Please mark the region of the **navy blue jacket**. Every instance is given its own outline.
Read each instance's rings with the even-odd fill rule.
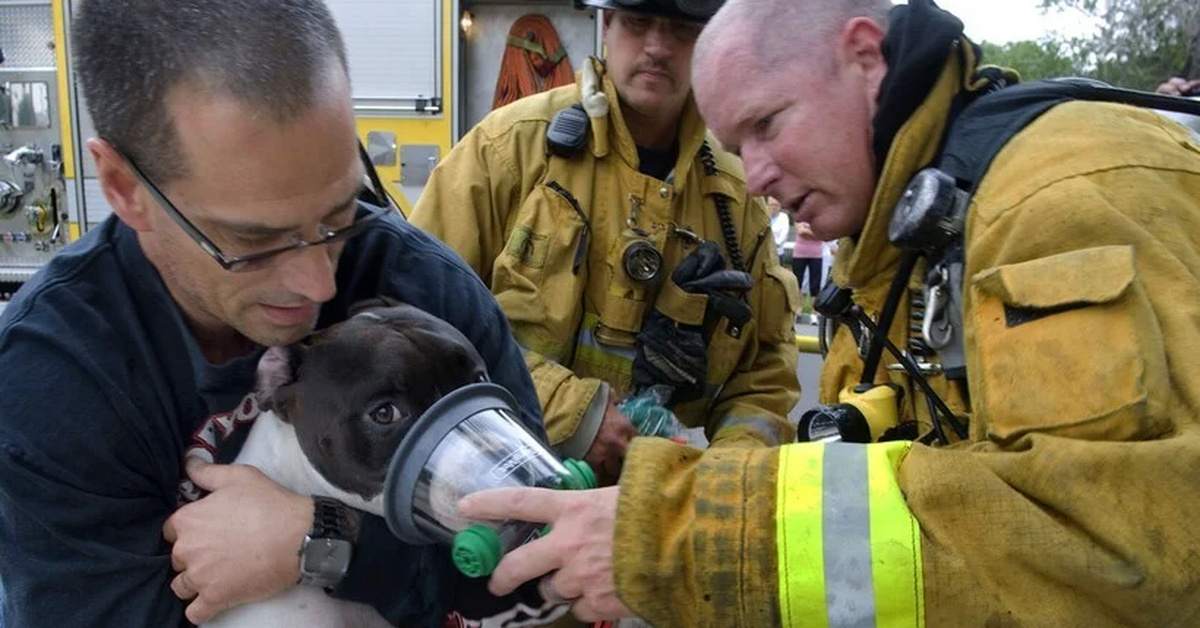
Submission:
[[[253,388],[256,363],[263,349],[215,367],[206,361],[156,271],[142,253],[133,231],[112,217],[59,255],[18,293],[0,319],[0,582],[3,591],[1,624],[10,628],[57,626],[185,626],[184,605],[168,589],[173,573],[161,526],[179,503],[182,456],[198,430],[211,416],[233,411]],[[338,295],[321,309],[320,328],[345,319],[349,304],[382,294],[410,303],[453,324],[473,342],[488,365],[491,380],[509,389],[521,404],[522,419],[544,439],[536,393],[504,316],[486,287],[452,251],[395,215],[376,222],[344,247],[337,274]],[[366,516],[350,572],[335,596],[371,603],[395,623],[439,626],[457,586],[445,549],[405,546],[391,536],[381,518]],[[229,462],[237,452],[222,450],[216,460]]]

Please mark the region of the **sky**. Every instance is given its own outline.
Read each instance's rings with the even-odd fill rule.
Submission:
[[[1039,0],[937,0],[937,5],[963,19],[966,34],[976,42],[987,41],[998,44],[1023,40],[1036,40],[1048,35],[1059,37],[1088,35],[1096,30],[1096,26],[1077,11],[1042,13]]]

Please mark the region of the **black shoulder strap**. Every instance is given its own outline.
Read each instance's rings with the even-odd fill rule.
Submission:
[[[1200,115],[1200,103],[1181,98],[1114,88],[1089,79],[1054,79],[1006,86],[976,97],[962,108],[951,124],[936,163],[937,168],[954,179],[958,188],[972,196],[993,161],[1009,140],[1050,109],[1065,102],[1079,100],[1116,103]],[[926,284],[938,281],[950,290],[947,312],[950,326],[962,330],[962,285],[966,251],[961,236],[931,257]],[[947,376],[953,379],[965,379],[965,359],[960,331],[954,334],[949,344],[938,350]]]
[[[957,116],[951,126],[937,166],[956,179],[960,188],[972,193],[996,156],[1009,140],[1048,110],[1059,104],[1074,100],[1109,102],[1200,115],[1200,102],[1177,97],[1113,88],[1094,80],[1071,78],[1038,81],[1013,85],[978,97]]]

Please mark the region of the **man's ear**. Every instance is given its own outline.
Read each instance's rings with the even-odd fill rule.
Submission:
[[[283,422],[288,422],[287,414],[294,402],[294,382],[303,349],[300,344],[289,347],[273,347],[267,350],[258,363],[256,389],[262,411],[273,411]]]
[[[91,138],[85,143],[95,162],[101,188],[107,201],[119,219],[132,229],[139,232],[152,231],[152,224],[148,217],[146,204],[142,201],[145,197],[140,183],[131,170],[125,158],[121,156],[111,144],[101,138]]]
[[[856,17],[846,23],[838,40],[838,51],[841,62],[852,67],[862,76],[867,89],[870,102],[874,103],[877,99],[879,89],[887,72],[887,62],[882,50],[882,44],[886,34],[884,28],[874,20],[867,17]]]

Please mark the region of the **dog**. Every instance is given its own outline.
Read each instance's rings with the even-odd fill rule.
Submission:
[[[278,483],[297,494],[328,496],[358,510],[383,516],[383,488],[390,459],[415,420],[442,396],[464,385],[487,380],[486,365],[469,340],[450,324],[407,304],[357,306],[348,320],[323,330],[292,346],[270,349],[259,362],[257,391],[265,412],[257,418],[235,462],[254,466]],[[315,586],[297,585],[273,598],[228,609],[203,626],[209,628],[386,627],[391,625],[370,606],[334,599]]]

